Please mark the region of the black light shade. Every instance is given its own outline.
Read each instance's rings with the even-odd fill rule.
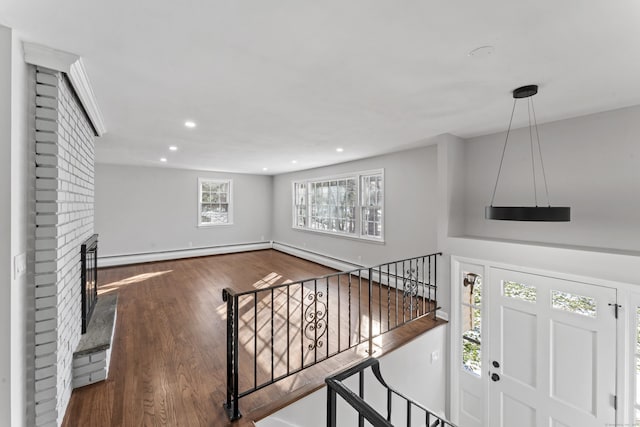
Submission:
[[[535,111],[532,98],[538,91],[538,85],[529,85],[516,88],[513,92],[514,101],[511,116],[507,130],[495,184],[491,199],[490,206],[485,207],[485,218],[492,220],[523,221],[556,222],[567,222],[571,220],[570,207],[552,207],[549,197],[549,193],[543,159]],[[504,161],[516,106],[516,100],[527,98],[529,125],[529,135],[531,154],[531,166],[533,189],[533,198],[536,206],[493,206],[494,201]],[[536,142],[539,156],[539,165],[543,179],[547,205],[543,207],[538,206],[538,187],[536,181],[536,160],[534,155]]]
[[[495,220],[526,221],[561,222],[566,222],[570,221],[570,207],[510,207],[487,206],[485,209],[485,218]]]

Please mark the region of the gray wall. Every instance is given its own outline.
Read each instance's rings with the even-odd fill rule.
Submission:
[[[437,250],[436,216],[437,212],[436,200],[437,186],[437,146],[430,146],[321,168],[275,176],[273,195],[273,240],[294,246],[359,264],[370,265],[402,258],[427,254]],[[292,227],[292,207],[291,184],[294,180],[375,169],[384,168],[385,178],[385,243],[371,242],[294,229]]]
[[[100,256],[122,255],[255,242],[271,239],[272,191],[272,178],[267,176],[209,172],[164,168],[137,167],[103,164],[96,164],[95,230],[99,234]],[[234,225],[197,227],[198,177],[233,179]]]
[[[466,140],[464,166],[466,173],[464,190],[465,208],[464,234],[470,236],[638,251],[640,247],[640,144],[638,140],[640,133],[640,107],[637,106],[545,124],[539,127],[552,205],[564,205],[572,207],[572,220],[568,223],[529,223],[485,220],[483,208],[489,203],[494,185],[505,135],[501,133]],[[494,205],[511,204],[530,204],[533,199],[528,133],[526,128],[512,132]]]

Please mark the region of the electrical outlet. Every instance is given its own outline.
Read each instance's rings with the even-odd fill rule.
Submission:
[[[26,253],[21,253],[23,254],[16,255],[14,258],[14,279],[16,279],[20,277],[25,274],[26,270]]]
[[[438,350],[431,352],[431,362],[432,364],[438,361],[440,357],[440,353]]]
[[[264,235],[262,235],[260,239],[262,241],[266,240],[265,239]]]

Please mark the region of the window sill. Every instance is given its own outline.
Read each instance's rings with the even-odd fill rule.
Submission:
[[[200,228],[218,227],[222,227],[234,225],[233,222],[229,222],[231,223],[217,224],[198,224],[197,227]]]
[[[329,236],[362,242],[384,245],[386,241],[383,239],[378,239],[340,233],[322,230],[317,230],[305,228],[296,227],[292,227],[293,230],[298,231]]]

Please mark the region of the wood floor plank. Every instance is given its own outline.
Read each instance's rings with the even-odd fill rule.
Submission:
[[[244,426],[285,404],[318,388],[328,374],[364,356],[365,345],[350,350],[239,400],[244,417],[236,423],[229,423],[222,406],[226,391],[226,305],[222,300],[222,291],[226,286],[241,291],[319,276],[334,272],[329,268],[272,250],[259,251],[99,269],[99,294],[118,292],[118,311],[108,380],[74,390],[62,426]],[[384,354],[442,322],[423,318],[384,335],[383,344],[377,347],[376,356]],[[286,316],[280,315],[274,323],[277,341],[274,345],[274,365],[279,373],[286,372]],[[268,356],[262,363],[270,366],[271,321],[260,317],[256,323],[251,313],[244,320],[248,326],[257,323],[262,341],[267,342]],[[341,307],[340,319],[330,329],[334,337],[340,329],[341,344],[348,343],[349,329],[345,331],[346,307]],[[274,295],[274,311],[280,313],[286,308],[286,295]],[[301,330],[293,328],[290,332],[290,344],[295,348],[301,337]],[[336,284],[332,298],[340,291],[341,298],[348,294],[348,289]],[[378,303],[391,307],[383,297],[383,289],[379,290]],[[244,347],[253,348],[252,338],[245,337]],[[260,380],[271,375],[264,369],[260,369]],[[337,343],[326,342],[332,352],[337,349]],[[302,301],[297,302],[293,312],[304,308]],[[289,358],[301,358],[299,352],[289,354]],[[389,325],[383,315],[380,324]],[[301,355],[309,363],[311,355]]]

